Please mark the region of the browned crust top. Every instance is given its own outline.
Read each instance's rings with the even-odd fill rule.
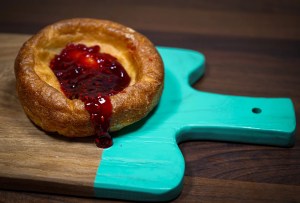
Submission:
[[[101,46],[107,47],[107,51],[114,56],[120,57],[129,67],[123,66],[132,78],[131,84],[121,92],[110,97],[113,109],[110,126],[111,131],[118,130],[139,120],[146,116],[157,104],[161,95],[163,87],[164,73],[163,64],[160,56],[152,43],[143,35],[129,28],[114,22],[104,20],[81,18],[64,20],[48,26],[24,43],[15,61],[15,72],[17,84],[17,92],[21,103],[25,112],[32,121],[46,131],[50,131],[57,132],[65,136],[74,137],[79,137],[93,135],[94,131],[90,121],[89,114],[85,108],[83,102],[77,99],[71,100],[66,97],[60,90],[57,79],[49,70],[50,59],[69,43],[97,43]]]

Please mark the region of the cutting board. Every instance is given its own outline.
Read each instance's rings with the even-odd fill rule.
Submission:
[[[135,124],[113,134],[114,145],[110,148],[103,150],[96,147],[91,137],[75,139],[65,138],[54,133],[46,133],[34,125],[25,115],[18,101],[15,91],[15,81],[13,67],[14,59],[22,43],[26,40],[29,36],[0,34],[0,162],[0,188],[56,193],[104,198],[113,198],[131,200],[160,201],[169,200],[176,197],[181,192],[184,175],[185,165],[184,159],[178,147],[179,142],[193,140],[211,140],[269,145],[284,147],[292,146],[294,141],[294,134],[296,126],[294,108],[291,100],[287,98],[257,98],[225,95],[203,92],[194,89],[190,86],[204,74],[205,58],[201,53],[191,50],[166,47],[158,47],[165,66],[165,85],[162,97],[159,104],[147,117]]]

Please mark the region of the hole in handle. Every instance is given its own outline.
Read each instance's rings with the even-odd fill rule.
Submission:
[[[252,112],[256,114],[259,114],[263,111],[259,108],[255,107],[256,108],[252,108]]]

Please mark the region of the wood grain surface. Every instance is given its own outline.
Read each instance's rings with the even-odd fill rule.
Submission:
[[[14,63],[14,59],[20,47],[30,36],[26,35],[22,35],[0,34],[0,61],[1,65],[0,82],[0,120],[1,124],[0,129],[0,180],[1,188],[23,188],[27,190],[45,192],[51,191],[56,193],[75,194],[90,196],[94,196],[94,179],[101,157],[102,150],[94,146],[92,138],[69,139],[55,134],[48,134],[41,130],[31,122],[25,115],[17,97],[15,89]]]
[[[135,0],[123,1],[118,0],[106,1],[55,1],[34,1],[4,2],[0,14],[0,33],[18,33],[33,34],[47,24],[60,19],[75,17],[93,17],[114,20],[132,27],[148,36],[157,45],[172,46],[193,49],[201,52],[206,56],[207,66],[205,76],[195,84],[195,88],[204,91],[238,95],[277,97],[290,97],[294,102],[297,119],[300,114],[300,2],[291,0],[284,1],[256,0],[252,1],[228,0],[220,2],[210,1],[167,1],[139,1]],[[183,192],[174,202],[182,202],[192,201],[203,202],[300,202],[300,149],[299,144],[300,136],[297,130],[296,135],[296,145],[292,148],[282,148],[231,143],[205,142],[192,142],[182,143],[180,147],[185,157],[186,168]],[[102,200],[69,196],[52,195],[45,193],[33,193],[9,190],[0,190],[0,202],[99,202],[107,200]],[[14,82],[6,80],[7,84],[0,84],[2,105],[8,108],[0,114],[11,113],[17,114],[14,121],[6,120],[15,123],[15,128],[5,129],[12,133],[18,131],[17,123],[22,121],[23,114],[19,113],[20,109],[13,109],[17,101],[13,90]],[[8,38],[1,38],[1,59],[11,57],[0,64],[0,78],[6,73],[6,67],[12,64],[17,46],[28,36],[19,37],[17,42],[10,34]],[[29,149],[23,149],[25,154],[34,153]],[[5,47],[15,47],[12,50]],[[52,140],[58,138],[49,136]],[[2,130],[7,124],[3,123]],[[42,156],[44,152],[37,152]],[[1,142],[6,141],[1,137]],[[296,125],[299,126],[299,118]],[[9,157],[9,151],[5,154]]]

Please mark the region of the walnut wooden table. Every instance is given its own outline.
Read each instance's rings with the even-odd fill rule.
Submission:
[[[129,26],[141,32],[147,36],[157,45],[179,47],[197,50],[203,53],[206,57],[207,65],[205,77],[195,84],[195,88],[205,91],[227,94],[267,97],[288,97],[292,99],[296,109],[296,118],[300,117],[300,3],[292,1],[248,1],[228,0],[217,4],[210,1],[127,1],[115,0],[107,2],[85,1],[67,1],[63,2],[56,0],[39,2],[10,2],[2,3],[0,17],[0,31],[5,38],[1,38],[2,49],[5,49],[4,43],[15,38],[23,39],[19,34],[33,34],[45,25],[61,19],[75,17],[90,17],[114,20]],[[289,148],[283,148],[232,143],[206,142],[190,142],[179,144],[185,157],[186,167],[183,192],[175,201],[180,202],[194,201],[203,202],[300,202],[300,149],[299,144],[300,136],[297,130],[295,147]],[[0,201],[7,202],[100,202],[105,200],[78,197],[5,190],[0,190]],[[0,49],[1,57],[5,57],[6,52]]]

